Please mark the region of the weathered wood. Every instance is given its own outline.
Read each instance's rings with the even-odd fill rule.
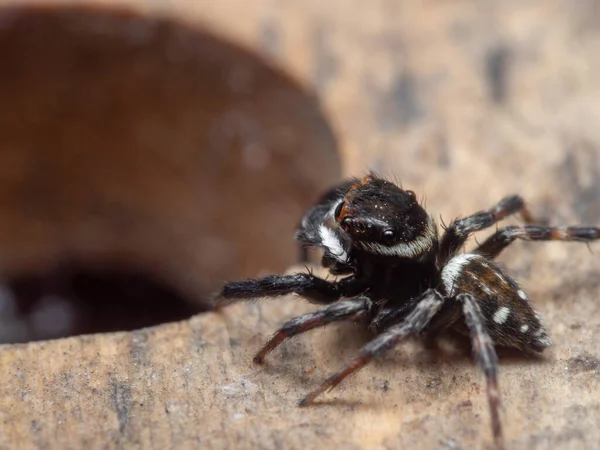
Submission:
[[[507,193],[521,192],[534,210],[557,224],[600,224],[599,40],[600,18],[593,2],[366,2],[290,2],[279,0],[185,2],[144,2],[144,13],[169,11],[203,23],[266,54],[317,90],[335,127],[345,155],[344,172],[356,175],[371,167],[396,176],[426,198],[428,209],[448,219],[487,207]],[[293,298],[237,305],[184,322],[134,332],[82,337],[27,345],[5,346],[0,349],[0,445],[4,448],[396,448],[419,449],[488,448],[491,441],[483,378],[462,345],[435,351],[412,342],[369,366],[323,397],[324,405],[299,410],[294,403],[347,360],[369,337],[354,324],[339,324],[307,334],[281,346],[262,368],[251,363],[253,353],[287,318],[315,308]],[[600,267],[595,244],[592,252],[578,244],[520,242],[500,258],[524,284],[555,344],[539,361],[503,354],[500,373],[507,441],[510,449],[588,449],[600,447],[600,355],[596,344],[600,337]]]
[[[6,448],[301,448],[480,448],[491,439],[481,374],[470,362],[468,351],[460,346],[439,354],[412,342],[363,370],[323,397],[321,405],[306,409],[296,408],[296,401],[347,360],[368,337],[356,324],[334,325],[292,340],[270,355],[264,367],[251,363],[252,354],[285,319],[313,308],[293,298],[269,301],[236,305],[218,314],[212,313],[184,322],[134,332],[71,338],[52,342],[4,347],[0,353],[0,418],[2,425],[0,444]],[[506,434],[511,448],[594,448],[598,442],[598,360],[594,343],[598,333],[597,277],[576,277],[561,287],[529,289],[538,300],[556,346],[544,359],[537,362],[521,358],[502,357],[501,384],[505,407]],[[561,270],[574,273],[578,265],[568,265]],[[574,251],[579,258],[589,257],[586,252]]]

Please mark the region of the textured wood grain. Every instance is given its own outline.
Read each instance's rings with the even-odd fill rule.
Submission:
[[[136,3],[145,14],[172,12],[190,22],[207,23],[220,34],[255,48],[298,76],[321,96],[345,156],[344,173],[357,174],[371,167],[396,177],[426,198],[428,209],[447,220],[487,207],[507,193],[522,193],[535,211],[558,223],[600,223],[600,104],[599,11],[594,2],[478,2],[402,1],[293,2],[278,0]],[[237,305],[184,322],[128,333],[80,337],[51,342],[3,347],[0,351],[0,446],[7,448],[330,448],[351,449],[390,448],[425,449],[488,448],[491,439],[482,377],[462,344],[446,345],[438,352],[411,342],[355,375],[325,397],[322,406],[299,410],[294,403],[354,353],[369,337],[354,324],[340,324],[296,338],[273,353],[262,368],[251,363],[253,353],[285,319],[314,308],[296,299],[290,298]],[[555,344],[539,361],[502,354],[499,384],[504,398],[506,433],[509,449],[592,449],[600,447],[600,356],[596,344],[600,336],[600,267],[597,244],[592,251],[581,245],[518,243],[501,258],[528,290]]]

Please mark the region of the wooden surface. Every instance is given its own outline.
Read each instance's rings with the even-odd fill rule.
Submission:
[[[292,2],[280,0],[180,2],[140,2],[144,14],[174,12],[189,22],[205,22],[220,33],[255,48],[314,88],[321,97],[343,151],[345,174],[360,174],[369,167],[394,176],[426,198],[428,210],[446,220],[488,207],[507,193],[522,193],[535,211],[557,224],[600,224],[600,57],[600,13],[594,2],[479,2],[401,1]],[[285,344],[272,354],[263,368],[251,364],[252,355],[284,320],[314,308],[297,299],[290,298],[237,305],[187,321],[134,332],[91,336],[2,348],[0,352],[0,446],[4,448],[219,448],[456,449],[489,448],[490,430],[482,377],[463,345],[445,345],[439,353],[412,342],[369,366],[323,397],[324,405],[307,409],[296,408],[295,402],[348,359],[369,337],[355,325],[342,324],[315,331]],[[555,344],[539,361],[503,354],[499,377],[509,449],[600,449],[600,281],[599,242],[589,249],[582,245],[518,243],[500,258],[524,284]]]

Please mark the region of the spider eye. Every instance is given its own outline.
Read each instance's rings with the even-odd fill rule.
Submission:
[[[395,239],[395,234],[393,230],[385,230],[383,233],[382,238],[383,236],[383,241],[388,244],[393,243]]]
[[[416,200],[416,196],[415,192],[411,190],[407,190],[406,193],[410,196],[412,200]]]
[[[340,222],[342,228],[346,231],[348,231],[350,227],[352,220],[350,217],[344,217],[344,219],[342,219],[341,224]]]

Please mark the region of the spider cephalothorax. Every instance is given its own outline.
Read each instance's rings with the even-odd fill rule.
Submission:
[[[382,179],[368,175],[361,181],[355,182],[345,194],[342,201],[338,203],[334,212],[334,219],[343,231],[349,236],[351,241],[355,246],[376,254],[404,257],[417,257],[424,253],[431,251],[436,239],[435,226],[432,219],[417,201],[415,193],[411,191],[404,191],[394,184]]]
[[[516,239],[578,241],[585,242],[600,239],[600,229],[596,227],[550,227],[536,224],[519,196],[507,196],[492,208],[452,221],[438,240],[436,223],[417,201],[415,194],[370,173],[361,180],[350,180],[330,190],[305,215],[295,236],[302,245],[318,247],[323,250],[322,264],[334,275],[348,275],[335,281],[324,280],[310,273],[271,276],[226,284],[220,294],[222,304],[238,299],[278,296],[295,293],[314,303],[329,305],[323,310],[289,320],[254,357],[255,362],[261,363],[266,355],[287,338],[335,321],[363,319],[368,328],[378,333],[344,369],[328,378],[321,386],[300,401],[302,406],[312,403],[316,397],[394,346],[408,335],[436,335],[448,328],[470,335],[475,358],[485,373],[494,439],[498,448],[504,447],[499,411],[500,403],[497,379],[497,360],[494,345],[516,348],[524,352],[540,352],[552,344],[523,289],[492,260]],[[493,225],[507,216],[518,212],[528,225],[500,228],[470,253],[458,253],[471,234]]]

